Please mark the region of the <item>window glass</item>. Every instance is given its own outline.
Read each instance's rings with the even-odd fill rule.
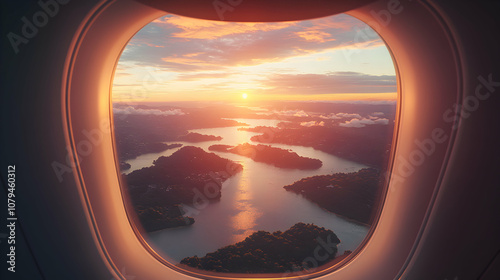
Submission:
[[[168,261],[183,268],[225,273],[278,273],[282,276],[316,271],[320,266],[341,260],[357,249],[369,231],[384,181],[383,175],[388,164],[395,118],[397,94],[395,68],[388,49],[380,37],[364,23],[350,16],[343,14],[305,21],[268,23],[235,23],[200,20],[171,15],[161,17],[148,24],[131,39],[120,57],[114,78],[113,97],[114,126],[120,169],[135,212],[151,247]]]

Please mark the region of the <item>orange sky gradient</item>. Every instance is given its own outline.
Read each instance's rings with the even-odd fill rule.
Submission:
[[[365,23],[345,14],[307,21],[270,23],[239,23],[210,21],[167,15],[148,24],[131,39],[119,60],[115,74],[113,89],[113,102],[222,101],[249,102],[271,100],[393,100],[397,99],[395,70],[390,54],[383,42],[374,31],[367,32]]]

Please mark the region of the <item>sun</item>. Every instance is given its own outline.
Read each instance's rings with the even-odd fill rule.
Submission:
[[[243,99],[247,99],[248,95],[245,93],[243,93],[242,96]]]

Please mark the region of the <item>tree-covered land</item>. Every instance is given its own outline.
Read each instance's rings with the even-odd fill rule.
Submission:
[[[218,141],[222,140],[222,137],[218,136],[201,134],[199,133],[191,132],[187,134],[179,136],[177,139],[179,141],[191,142],[194,143],[208,141]]]
[[[297,169],[317,169],[322,166],[322,162],[318,159],[299,156],[297,153],[287,150],[262,144],[254,145],[248,143],[244,143],[236,146],[222,145],[213,145],[208,148],[212,151],[228,152],[248,157],[257,162],[261,162],[273,165],[280,168]]]
[[[325,127],[321,126],[305,127],[289,124],[290,127],[278,128],[271,129],[263,127],[254,130],[250,128],[244,130],[263,133],[251,137],[251,141],[262,143],[276,143],[312,147],[317,150],[349,160],[365,164],[381,169],[385,166],[388,160],[391,144],[393,127],[388,125],[373,125],[357,128],[350,127],[332,126]]]
[[[199,269],[217,272],[244,273],[283,273],[289,271],[297,271],[311,268],[307,258],[313,258],[321,252],[321,258],[315,260],[318,265],[323,265],[335,258],[337,253],[337,245],[340,241],[333,231],[311,224],[297,223],[289,229],[283,232],[279,231],[271,233],[264,231],[258,231],[252,234],[242,241],[235,244],[224,247],[203,257],[196,256],[184,258],[180,264]]]
[[[302,179],[289,185],[283,187],[287,190],[299,194],[317,204],[321,207],[331,212],[365,224],[369,224],[374,206],[378,188],[381,179],[379,171],[373,168],[366,168],[353,173],[338,173],[330,175],[323,175],[308,177]]]
[[[147,231],[151,231],[174,226],[189,225],[195,221],[191,218],[183,217],[183,212],[181,204],[192,205],[199,199],[205,199],[211,201],[217,201],[221,196],[220,188],[223,181],[242,170],[242,166],[227,159],[222,158],[212,153],[208,153],[199,147],[185,146],[168,157],[162,156],[153,162],[152,166],[136,170],[125,176],[130,193],[130,197],[142,224]]]

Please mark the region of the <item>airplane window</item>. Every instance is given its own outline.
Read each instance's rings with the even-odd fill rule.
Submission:
[[[118,161],[124,189],[128,191],[131,208],[148,244],[168,262],[185,270],[212,273],[299,275],[315,272],[347,258],[358,249],[374,224],[385,185],[385,173],[390,158],[397,104],[397,85],[395,69],[389,50],[377,33],[355,17],[340,15],[303,21],[263,23],[218,22],[168,15],[158,18],[139,31],[129,42],[118,61],[112,88],[113,118]]]

